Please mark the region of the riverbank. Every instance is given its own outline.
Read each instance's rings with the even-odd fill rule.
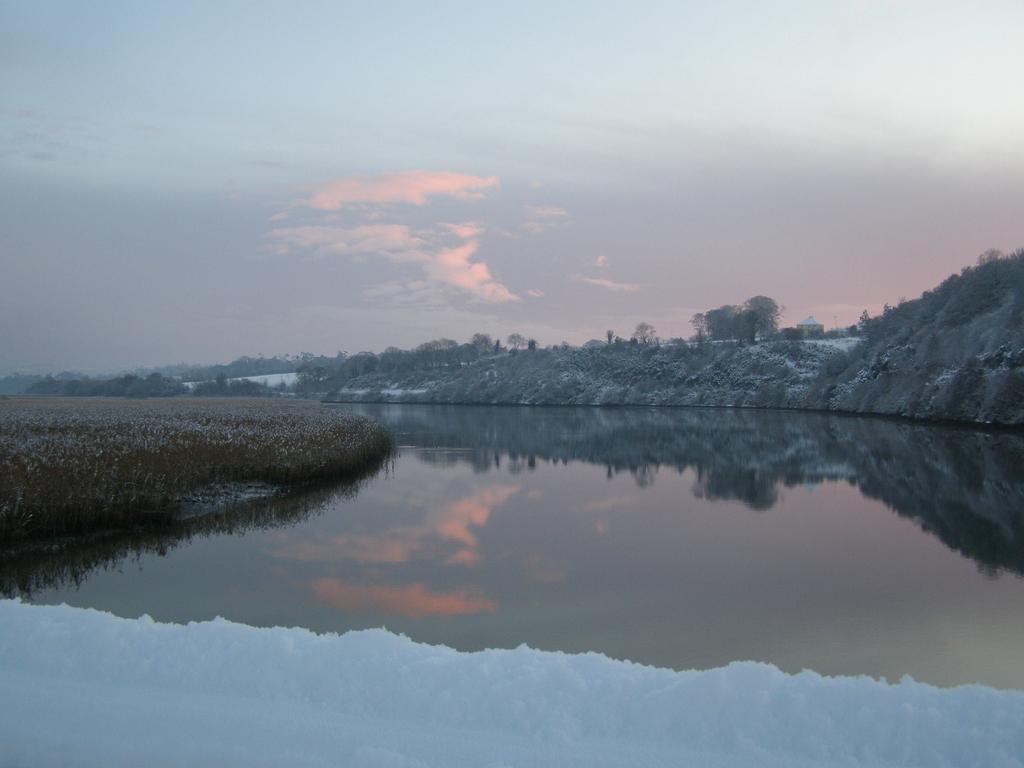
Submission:
[[[343,479],[385,459],[393,447],[389,433],[375,422],[310,402],[225,399],[163,400],[15,398],[0,403],[0,543],[18,540],[76,535],[102,529],[142,526],[178,515],[206,514],[231,503],[269,495],[319,481]]]
[[[317,393],[327,402],[394,403],[449,405],[648,406],[780,409],[906,418],[921,422],[1024,427],[1024,352],[986,355],[943,365],[915,365],[888,349],[879,357],[863,355],[867,340],[837,339],[833,343],[770,341],[757,344],[655,345],[612,345],[594,348],[569,347],[490,355],[467,365],[408,373],[401,378],[381,373],[364,374],[335,389]]]
[[[784,334],[769,335],[755,343],[733,337],[695,343],[676,340],[666,344],[616,341],[522,349],[438,340],[408,351],[389,350],[379,355],[363,353],[299,371],[298,391],[344,401],[500,405],[650,405],[778,408],[906,417],[926,421],[1024,427],[1024,250],[1011,256],[985,260],[952,276],[916,300],[903,301],[874,318],[866,317],[845,335],[818,339],[788,339]]]

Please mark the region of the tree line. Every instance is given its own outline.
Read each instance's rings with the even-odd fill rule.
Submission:
[[[48,376],[34,383],[25,391],[29,394],[46,395],[109,397],[166,397],[187,394],[189,390],[181,382],[158,373],[153,373],[144,377],[128,374],[107,379],[96,379],[88,377],[65,379]]]
[[[743,341],[754,343],[760,338],[768,338],[777,332],[782,308],[774,299],[761,295],[750,298],[741,305],[726,305],[693,315],[691,322],[695,332],[695,341],[702,342],[708,339],[716,341]]]
[[[107,379],[93,378],[86,376],[74,378],[58,378],[47,376],[34,382],[24,392],[33,395],[58,395],[76,397],[128,397],[133,398],[156,397],[169,397],[189,395],[200,396],[238,396],[257,397],[277,394],[280,390],[271,388],[261,383],[247,380],[229,380],[223,372],[214,379],[196,384],[190,388],[177,379],[155,372],[145,376],[127,374]]]

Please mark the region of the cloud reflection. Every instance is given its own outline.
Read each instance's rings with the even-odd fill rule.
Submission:
[[[434,556],[440,546],[445,554],[444,562],[451,565],[477,565],[481,559],[477,530],[486,525],[492,513],[520,489],[519,485],[496,485],[478,490],[471,494],[439,507],[428,510],[422,522],[415,525],[399,525],[380,532],[341,534],[325,540],[293,542],[276,550],[273,555],[278,559],[311,562],[330,562],[345,560],[375,564],[401,564],[409,561],[418,555]]]
[[[353,585],[336,578],[327,577],[314,580],[310,585],[315,600],[344,611],[367,611],[418,618],[433,616],[448,616],[495,612],[497,607],[493,601],[487,598],[477,588],[462,588],[447,592],[433,592],[420,583],[403,586],[377,585]]]

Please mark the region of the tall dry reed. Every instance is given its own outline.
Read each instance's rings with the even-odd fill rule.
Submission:
[[[347,475],[387,455],[392,445],[389,433],[375,422],[309,401],[225,400],[104,400],[60,398],[15,398],[0,402],[0,540],[66,535],[145,522],[147,515],[172,511],[190,494],[215,484],[257,482],[288,486]]]

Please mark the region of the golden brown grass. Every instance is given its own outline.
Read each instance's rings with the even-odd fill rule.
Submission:
[[[373,421],[307,401],[259,400],[141,400],[65,398],[16,398],[0,401],[0,542],[27,537],[59,536],[143,523],[155,513],[172,513],[189,495],[218,484],[260,482],[288,486],[350,475],[387,456],[393,444],[387,431]]]

